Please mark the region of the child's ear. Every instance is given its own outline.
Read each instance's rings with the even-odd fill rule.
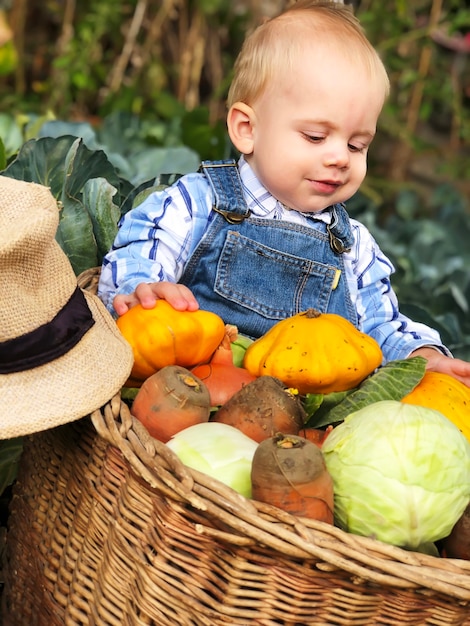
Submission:
[[[235,102],[230,108],[227,117],[227,123],[228,131],[231,141],[239,152],[245,155],[250,155],[253,151],[253,136],[254,112],[252,108],[243,102]]]

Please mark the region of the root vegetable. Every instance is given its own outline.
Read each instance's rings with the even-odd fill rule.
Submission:
[[[334,508],[333,481],[326,468],[322,453],[318,446],[302,437],[278,433],[277,435],[261,442],[256,450],[253,458],[251,474],[252,490],[252,498],[275,506],[295,515],[333,524]]]
[[[171,365],[163,368],[149,377],[143,382],[132,403],[131,412],[146,428],[151,436],[165,443],[175,434],[188,427],[199,423],[208,422],[211,408],[209,392],[203,382],[183,366]]]
[[[255,380],[255,377],[242,367],[238,367],[234,365],[232,348],[231,347],[232,342],[236,340],[238,333],[236,326],[227,325],[225,335],[219,346],[215,351],[209,363],[201,364],[191,369],[194,374],[203,381],[209,392],[211,400],[211,405],[215,407],[223,405],[238,391],[247,384]]]
[[[333,426],[329,425],[325,430],[317,428],[310,427],[301,429],[298,434],[304,438],[317,445],[320,449],[329,433],[333,430]]]
[[[215,414],[212,419],[216,422],[223,423],[236,427],[252,439],[259,442],[280,432],[288,434],[297,434],[304,424],[306,419],[306,414],[301,401],[295,390],[290,389],[279,380],[269,376],[263,376],[254,380],[235,393]]]
[[[463,514],[459,519],[453,528],[449,536],[443,540],[443,547],[445,555],[449,558],[455,558],[467,560],[470,560],[470,503],[466,508]]]

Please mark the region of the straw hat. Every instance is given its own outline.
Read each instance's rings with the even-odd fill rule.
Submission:
[[[67,257],[55,240],[59,219],[57,203],[47,187],[0,176],[0,440],[51,428],[78,419],[105,404],[121,387],[128,378],[133,360],[131,347],[123,338],[111,316],[97,297],[78,288],[76,277]]]

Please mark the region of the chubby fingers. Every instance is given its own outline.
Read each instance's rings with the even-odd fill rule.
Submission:
[[[139,303],[139,301],[135,295],[135,293],[130,294],[120,294],[116,296],[113,300],[113,306],[118,316],[122,315],[135,305]]]
[[[122,294],[118,295],[114,298],[113,305],[117,314],[122,315],[135,305],[140,304],[145,308],[150,309],[154,307],[158,299],[163,299],[173,306],[174,309],[181,311],[193,311],[198,310],[199,306],[197,301],[190,289],[183,285],[165,281],[156,283],[140,283],[132,294]]]
[[[443,373],[449,374],[470,388],[470,363],[467,362],[460,359],[455,359],[443,357],[445,358],[439,362],[437,368],[432,368],[436,371],[439,371]]]
[[[463,360],[447,356],[438,351],[431,348],[422,348],[415,351],[412,355],[417,355],[422,356],[427,359],[426,369],[432,371],[447,374],[455,378],[470,387],[470,363]]]
[[[148,295],[148,303],[152,302],[151,306],[154,306],[156,299],[163,299],[173,306],[174,309],[181,311],[193,311],[198,310],[199,306],[197,301],[191,290],[184,285],[176,283],[172,283],[167,281],[162,282],[142,285],[142,295],[139,290],[139,296],[142,306],[146,306],[143,300],[143,294],[144,288],[150,288],[153,296],[153,301],[150,295]],[[147,289],[144,290],[147,298]],[[141,285],[139,285],[136,290],[137,291]]]

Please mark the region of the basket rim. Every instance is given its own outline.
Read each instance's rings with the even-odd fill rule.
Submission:
[[[294,516],[271,505],[247,499],[219,481],[184,465],[170,448],[163,443],[151,437],[143,425],[133,417],[127,404],[123,401],[119,392],[105,406],[91,413],[92,424],[100,436],[118,449],[136,474],[170,501],[184,503],[222,523],[230,532],[222,531],[200,524],[196,525],[196,531],[238,545],[249,545],[260,543],[285,556],[301,559],[313,559],[318,569],[329,570],[340,569],[349,573],[357,585],[364,581],[390,587],[438,593],[466,604],[470,599],[470,561],[437,557],[406,550],[369,537],[354,535],[327,523]],[[90,267],[77,277],[78,286],[96,293],[102,267]]]
[[[410,551],[370,538],[348,533],[337,527],[323,522],[297,517],[274,506],[248,499],[216,479],[184,465],[169,447],[150,436],[145,428],[131,413],[119,392],[105,406],[91,413],[91,421],[98,434],[118,449],[136,474],[171,502],[189,505],[213,520],[220,522],[226,530],[221,531],[208,525],[196,524],[196,532],[237,545],[250,545],[260,543],[284,556],[299,559],[310,559],[318,569],[329,571],[340,569],[348,573],[358,585],[364,581],[390,587],[437,593],[465,603],[470,602],[470,561],[437,557]]]

